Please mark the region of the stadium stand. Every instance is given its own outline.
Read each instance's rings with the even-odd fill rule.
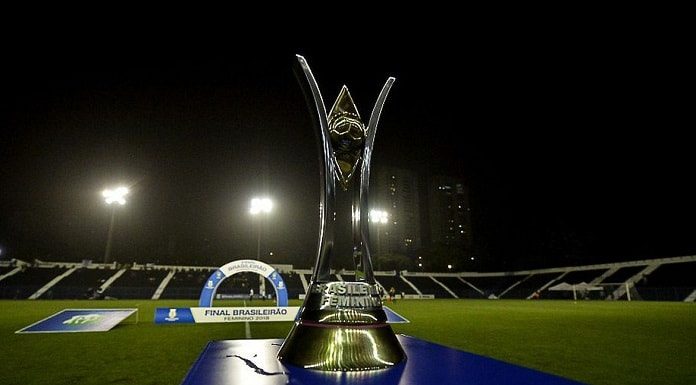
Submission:
[[[663,264],[650,274],[640,279],[636,284],[636,288],[643,300],[667,301],[675,299],[683,301],[692,293],[696,290],[696,262],[689,263],[669,264]]]
[[[39,298],[44,299],[84,299],[93,296],[95,291],[111,276],[117,271],[110,269],[79,268],[58,282],[41,295]]]
[[[0,276],[1,276],[9,272],[14,269],[14,266],[0,266]]]
[[[431,278],[431,276],[409,276],[408,280],[412,283],[417,287],[418,287],[422,294],[433,294],[437,298],[454,298],[454,296],[445,289]]]
[[[161,282],[167,274],[167,270],[159,270],[151,269],[135,270],[131,269],[124,274],[111,285],[105,292],[105,296],[121,299],[151,298]]]
[[[304,294],[305,292],[300,276],[301,273],[291,272],[282,275],[285,283],[287,287],[288,294],[288,298],[295,299],[299,298],[299,294]]]
[[[579,297],[617,299],[677,301],[696,301],[696,255],[648,260],[523,271],[481,273],[475,272],[441,273],[375,271],[375,279],[387,291],[393,286],[397,293],[410,298],[529,298],[537,291],[541,291],[540,298],[572,298],[572,293],[557,295],[546,289],[558,283],[577,284],[581,282],[604,287],[604,291],[585,293]],[[79,263],[35,261],[31,264],[20,260],[0,263],[0,299],[65,299],[84,298],[197,299],[207,278],[218,267],[158,265],[153,264],[141,265],[94,264],[87,260]],[[259,295],[259,276],[252,273],[239,273],[226,279],[216,294],[241,297],[248,296],[250,288]],[[297,298],[304,294],[311,269],[294,269],[292,265],[273,265],[285,280],[290,298]],[[334,273],[344,278],[352,276],[353,272],[343,270]],[[267,294],[274,294],[267,284]]]
[[[538,289],[541,293],[541,289],[549,283],[553,281],[561,275],[561,273],[556,272],[554,273],[538,273],[527,276],[517,285],[506,292],[502,297],[510,299],[524,299],[529,298]]]
[[[252,273],[243,272],[229,277],[222,282],[218,287],[216,294],[231,297],[243,298],[248,297],[250,293],[250,289],[253,289],[255,295],[259,295],[259,275]]]
[[[203,271],[184,271],[176,272],[165,288],[160,297],[163,299],[197,299],[200,297],[201,291],[208,277],[212,274],[212,270],[207,270]]]
[[[393,275],[379,275],[375,277],[378,282],[388,291],[391,287],[395,288],[397,294],[403,293],[409,295],[416,295],[418,294],[411,286],[406,283],[400,278],[398,274]]]
[[[476,290],[469,285],[466,284],[462,278],[454,276],[438,276],[436,279],[445,285],[451,290],[460,298],[484,298],[482,293]]]
[[[0,281],[0,298],[11,299],[26,299],[57,276],[65,272],[65,268],[56,266],[51,268],[31,267],[25,267],[19,272]]]
[[[487,298],[492,295],[497,297],[508,288],[515,283],[525,278],[524,276],[508,275],[503,275],[499,276],[476,276],[464,277],[465,280],[484,292],[484,297]]]

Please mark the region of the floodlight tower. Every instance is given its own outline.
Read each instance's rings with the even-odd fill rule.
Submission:
[[[376,224],[376,246],[377,251],[376,255],[381,256],[381,246],[380,237],[381,227],[387,224],[389,219],[389,215],[387,211],[376,209],[372,209],[369,213],[369,219],[371,223]]]
[[[261,237],[263,223],[262,222],[273,209],[273,201],[269,198],[263,197],[261,198],[252,198],[250,206],[250,214],[255,217],[259,217],[257,223],[258,230],[257,231],[257,260],[260,261]],[[265,279],[263,276],[259,276],[259,294],[265,293]]]
[[[126,204],[125,196],[129,193],[129,189],[122,186],[120,186],[114,189],[106,189],[101,193],[107,205],[112,207],[110,223],[104,257],[104,263],[109,263],[113,235],[113,231],[115,219],[116,206],[122,206]]]
[[[250,213],[253,216],[257,216],[261,214],[267,215],[271,212],[273,207],[273,203],[271,199],[267,198],[254,198],[251,200]],[[261,238],[262,226],[261,219],[260,217],[258,222],[257,241],[257,260],[260,260],[260,256]]]

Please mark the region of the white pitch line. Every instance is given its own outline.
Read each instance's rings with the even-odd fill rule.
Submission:
[[[245,335],[246,339],[251,339],[251,334],[249,321],[245,321]],[[246,301],[244,301],[244,307],[246,307]]]

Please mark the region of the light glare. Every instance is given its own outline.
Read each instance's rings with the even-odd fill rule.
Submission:
[[[120,186],[115,189],[106,189],[102,192],[102,196],[105,198],[105,202],[110,205],[114,203],[118,203],[120,205],[125,205],[126,202],[125,197],[129,192],[129,189],[125,187]]]
[[[388,223],[388,216],[389,216],[387,212],[382,210],[372,209],[369,214],[371,222],[384,224]]]
[[[268,198],[253,198],[251,201],[250,214],[255,215],[261,213],[271,213],[273,206],[273,202]]]

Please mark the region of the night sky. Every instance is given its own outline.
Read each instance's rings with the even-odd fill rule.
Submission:
[[[99,195],[103,189],[122,182],[132,187],[128,204],[117,211],[113,255],[117,261],[218,265],[238,257],[256,255],[256,227],[247,207],[252,196],[267,193],[278,205],[265,227],[264,249],[275,251],[270,261],[308,267],[314,262],[318,225],[319,177],[316,144],[309,113],[293,71],[296,52],[307,57],[329,107],[343,84],[347,84],[365,121],[387,76],[398,78],[384,109],[376,139],[373,164],[410,168],[424,175],[445,174],[464,178],[470,187],[475,248],[485,271],[696,254],[696,162],[690,132],[694,126],[682,72],[682,51],[641,36],[596,37],[507,35],[492,39],[470,38],[439,43],[376,44],[345,55],[337,47],[319,48],[299,45],[243,47],[154,45],[94,47],[86,44],[67,47],[50,44],[8,46],[2,68],[2,97],[0,107],[0,246],[3,258],[79,261],[103,258],[110,212]]]

